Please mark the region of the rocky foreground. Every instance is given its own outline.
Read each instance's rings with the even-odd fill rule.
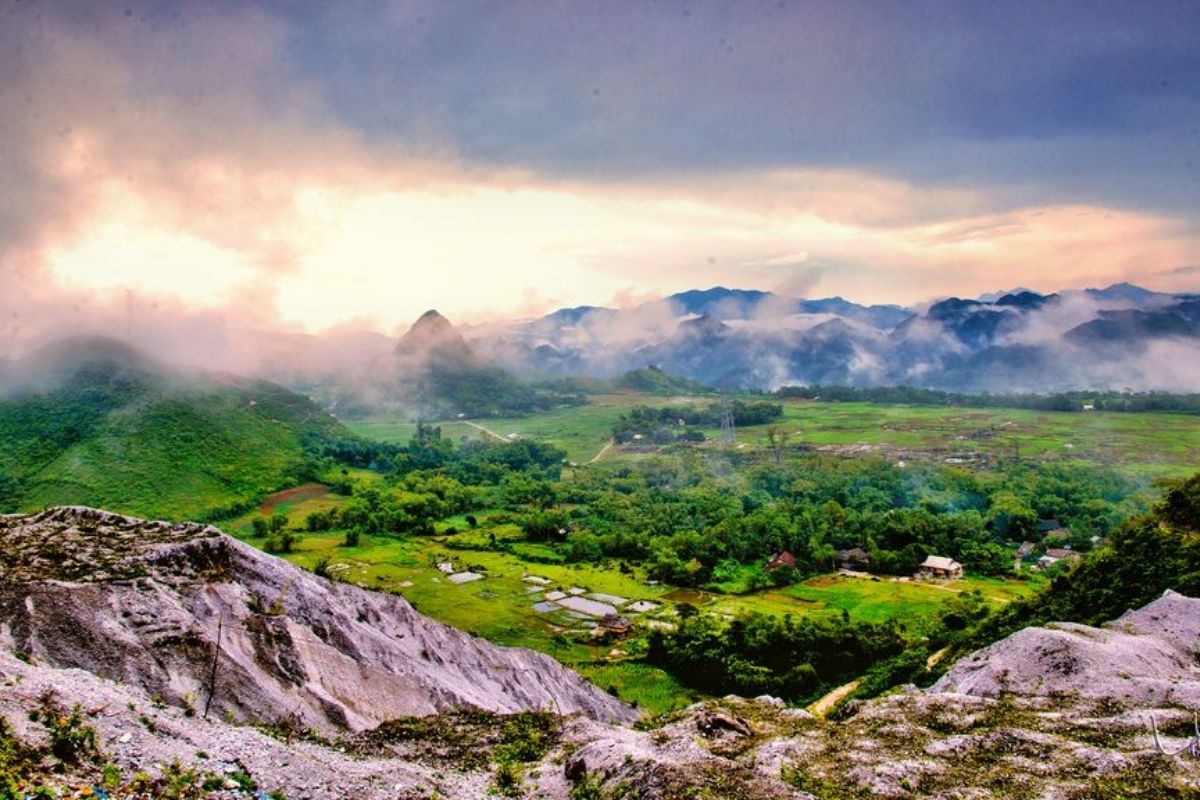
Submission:
[[[630,727],[633,711],[540,654],[491,646],[420,616],[401,599],[330,582],[246,547],[210,527],[150,523],[86,509],[56,509],[31,517],[0,517],[0,718],[0,773],[76,790],[108,785],[114,797],[133,789],[177,797],[386,798],[520,796],[542,798],[815,798],[906,797],[969,798],[1179,798],[1200,796],[1200,759],[1162,755],[1147,725],[1153,712],[1167,751],[1187,745],[1200,695],[1200,601],[1172,593],[1102,629],[1067,624],[1028,629],[959,662],[930,691],[913,689],[852,707],[839,721],[823,721],[770,701],[726,698]],[[568,718],[547,713],[557,703]]]

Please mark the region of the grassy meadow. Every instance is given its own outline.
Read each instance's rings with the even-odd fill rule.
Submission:
[[[979,459],[985,463],[1016,458],[1039,461],[1058,460],[1103,464],[1138,478],[1178,477],[1190,474],[1200,463],[1200,416],[1174,413],[1056,412],[1018,409],[888,405],[859,402],[834,403],[797,399],[784,399],[784,417],[777,425],[789,433],[789,447],[807,447],[850,455],[875,453],[898,459],[922,460]],[[571,461],[583,464],[601,455],[604,459],[634,458],[648,451],[643,447],[607,447],[616,420],[635,405],[664,406],[669,404],[714,402],[712,396],[666,398],[629,393],[592,396],[589,405],[554,410],[525,417],[440,422],[444,435],[456,439],[486,437],[485,429],[500,437],[515,434],[548,442],[566,450]],[[408,442],[416,423],[384,419],[348,421],[347,426],[361,435],[389,442]],[[736,437],[740,447],[765,447],[766,425],[738,427]],[[706,446],[714,446],[719,430],[704,429],[710,441]]]

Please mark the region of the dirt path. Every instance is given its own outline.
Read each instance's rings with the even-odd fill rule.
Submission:
[[[508,438],[489,429],[479,424],[469,420],[462,420],[463,423],[479,431],[500,441],[506,442],[510,441]]]
[[[939,663],[950,652],[950,647],[946,646],[928,657],[926,663],[926,669],[931,669]]]
[[[843,700],[859,687],[861,679],[846,684],[835,689],[819,699],[809,706],[807,710],[816,717],[823,718]]]
[[[861,678],[838,687],[808,706],[807,710],[818,718],[823,718],[836,708],[840,703],[860,686]],[[951,647],[947,646],[932,654],[927,658],[926,668],[931,669],[939,663],[950,651]]]
[[[611,439],[586,463],[591,464],[598,462],[615,444],[615,440]]]

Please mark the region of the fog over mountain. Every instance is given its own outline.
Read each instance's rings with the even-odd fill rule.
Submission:
[[[492,329],[472,344],[513,370],[535,373],[609,375],[647,364],[718,387],[772,389],[788,384],[913,385],[964,391],[1054,391],[1071,388],[1121,388],[1193,391],[1200,388],[1200,296],[1154,292],[1127,283],[1100,289],[1074,290],[1045,295],[1023,289],[974,299],[950,297],[916,308],[882,305],[864,306],[839,297],[811,300],[791,299],[767,292],[717,288],[686,292],[624,310],[588,307],[561,310],[541,318]]]
[[[1200,391],[1200,295],[1155,292],[1124,282],[1102,288],[1074,289],[1047,294],[1021,289],[969,298],[949,297],[918,306],[864,305],[842,297],[800,299],[766,291],[718,287],[688,291],[619,308],[587,305],[565,308],[534,318],[462,326],[431,309],[398,336],[348,326],[321,334],[283,332],[190,315],[151,314],[119,324],[111,317],[98,318],[88,331],[128,339],[153,358],[178,366],[225,370],[266,378],[308,393],[340,414],[404,410],[423,417],[530,410],[562,398],[538,393],[529,384],[569,377],[611,378],[648,365],[717,388],[772,390],[795,384],[906,385],[970,392],[1051,392],[1069,389]],[[0,361],[0,385],[14,383],[30,369],[31,346],[24,361]]]

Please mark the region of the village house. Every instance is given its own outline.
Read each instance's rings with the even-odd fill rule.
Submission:
[[[1037,562],[1039,568],[1044,569],[1064,560],[1073,561],[1081,558],[1081,554],[1077,551],[1066,548],[1050,548],[1046,552]]]
[[[963,566],[951,558],[931,555],[930,554],[920,566],[916,577],[949,580],[959,579],[963,577]]]
[[[870,564],[870,556],[866,551],[859,547],[855,547],[848,549],[843,549],[838,552],[840,568],[846,570],[855,570],[860,569]]]
[[[765,566],[765,570],[769,572],[782,568],[782,567],[795,568],[797,564],[796,558],[790,552],[784,551],[772,557]]]

